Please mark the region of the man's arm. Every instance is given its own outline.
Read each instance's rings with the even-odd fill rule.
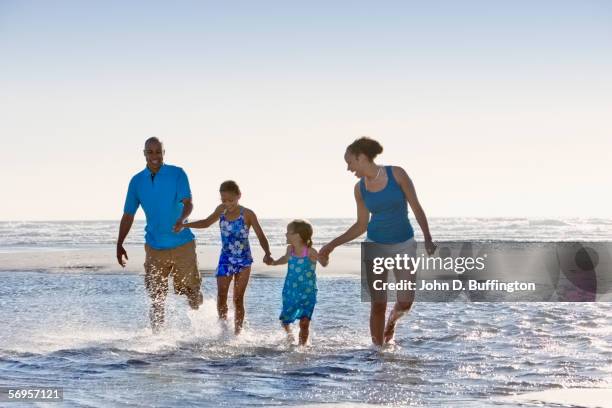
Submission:
[[[118,262],[122,267],[125,267],[126,261],[128,258],[127,253],[123,247],[123,243],[129,232],[133,223],[134,215],[128,213],[124,213],[121,220],[120,225],[118,239],[117,241],[116,254]],[[122,258],[125,257],[125,260]]]
[[[183,204],[183,208],[182,213],[178,220],[176,222],[173,228],[174,232],[179,233],[184,226],[184,222],[188,217],[191,213],[193,209],[192,199],[190,198],[186,198],[182,200]]]

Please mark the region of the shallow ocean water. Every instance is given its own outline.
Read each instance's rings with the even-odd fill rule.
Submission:
[[[454,406],[472,403],[499,405],[497,397],[529,391],[570,387],[611,387],[612,380],[612,304],[535,303],[419,303],[397,329],[396,345],[380,351],[370,346],[367,323],[369,305],[354,300],[359,298],[359,281],[355,279],[319,278],[319,302],[313,319],[311,344],[306,349],[288,345],[277,321],[282,280],[275,278],[253,278],[246,298],[248,326],[239,338],[218,323],[212,294],[214,279],[205,278],[206,301],[199,311],[190,311],[182,297],[169,296],[167,329],[159,336],[152,336],[147,326],[147,304],[140,275],[57,274],[16,272],[4,277],[0,295],[2,333],[0,337],[0,385],[64,386],[65,406],[262,406],[341,402],[425,406]]]
[[[96,407],[205,406],[264,406],[365,403],[398,406],[503,406],[520,406],[503,398],[527,392],[568,388],[612,388],[612,303],[418,303],[397,327],[396,344],[380,351],[371,346],[368,327],[369,304],[361,302],[359,276],[339,276],[318,268],[319,299],[311,327],[311,344],[303,349],[288,344],[278,322],[283,278],[253,274],[246,296],[247,326],[238,338],[216,319],[214,278],[207,275],[204,280],[205,304],[197,311],[190,311],[185,299],[172,295],[168,297],[166,330],[154,337],[148,327],[148,302],[141,274],[116,272],[91,266],[59,270],[53,267],[22,270],[3,264],[0,278],[0,386],[56,386],[64,388],[64,406]],[[568,239],[603,240],[612,238],[612,221],[547,220],[501,219],[431,221],[440,239],[457,239],[461,227],[470,239]],[[116,231],[116,222],[84,222],[66,226],[61,223],[24,223],[29,231],[3,235],[0,244],[1,251],[45,260],[48,252],[78,248],[85,251],[107,247]],[[324,241],[347,225],[348,220],[328,220],[315,227]],[[284,223],[275,219],[263,223],[271,237],[281,237]],[[0,223],[0,231],[13,231],[15,223]],[[131,234],[135,242],[141,237],[137,228]],[[207,235],[198,237],[207,246]]]

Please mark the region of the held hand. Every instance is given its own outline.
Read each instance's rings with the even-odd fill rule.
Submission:
[[[319,255],[319,259],[328,259],[330,255],[334,248],[328,243],[321,248],[318,253]]]
[[[272,265],[274,261],[270,254],[266,254],[263,259],[263,262],[267,265]]]
[[[322,257],[320,253],[319,252],[318,258],[318,262],[324,267],[325,267],[328,265],[329,261],[329,256]]]
[[[126,260],[128,260],[127,252],[126,251],[123,246],[118,244],[117,246],[116,253],[117,258],[118,262],[122,267],[126,267]],[[125,260],[122,258],[125,257]]]
[[[428,255],[432,255],[436,251],[437,247],[433,242],[432,240],[426,240],[425,243],[425,247],[428,254]]]
[[[182,220],[178,220],[173,227],[173,232],[177,233],[181,232],[181,231],[184,227],[183,221]]]

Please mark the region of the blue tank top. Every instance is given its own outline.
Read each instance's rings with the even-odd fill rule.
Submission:
[[[366,190],[364,177],[360,181],[360,191],[366,207],[371,214],[367,229],[367,238],[372,241],[378,243],[391,244],[403,242],[414,237],[413,229],[408,218],[408,210],[406,198],[403,191],[393,176],[391,166],[385,166],[388,180],[386,185],[380,192],[370,192]]]

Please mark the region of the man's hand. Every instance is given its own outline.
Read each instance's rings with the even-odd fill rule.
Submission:
[[[117,243],[116,254],[118,262],[122,267],[126,267],[126,260],[128,260],[127,252],[126,251],[122,245],[118,244]],[[125,260],[122,258],[125,257]]]
[[[178,233],[184,229],[184,225],[183,225],[191,213],[193,208],[193,206],[191,198],[185,198],[180,201],[183,203],[183,208],[182,212],[180,216],[177,220],[173,227],[173,232]]]

